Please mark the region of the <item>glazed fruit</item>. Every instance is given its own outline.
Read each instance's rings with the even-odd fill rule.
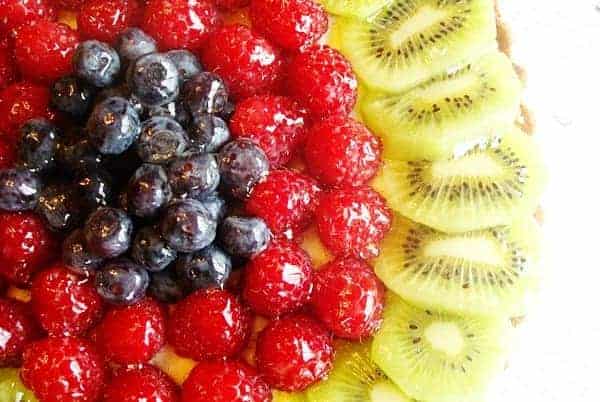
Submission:
[[[0,170],[6,169],[14,166],[16,159],[16,144],[14,144],[10,141],[0,138]]]
[[[246,199],[251,193],[254,187],[266,178],[269,172],[270,166],[266,155],[262,149],[252,141],[244,139],[239,139],[229,143],[222,148],[218,155],[219,170],[221,175],[221,184],[222,188],[227,195],[242,200]]]
[[[139,136],[141,130],[141,126],[138,113],[130,102],[126,99],[119,97],[110,97],[96,105],[88,120],[86,128],[89,136],[90,142],[103,154],[116,155],[121,154],[129,148]]]
[[[95,280],[96,288],[98,292],[104,300],[116,305],[132,305],[137,303],[143,298],[148,287],[150,278],[148,273],[143,266],[136,264],[125,258],[121,258],[116,260],[112,260],[103,266],[101,270],[96,273]]]
[[[76,229],[64,240],[62,248],[62,260],[67,268],[77,274],[81,275],[88,276],[95,272],[103,263],[103,258],[96,255],[89,251],[82,229]]]
[[[40,194],[37,207],[36,212],[43,217],[48,227],[52,230],[58,232],[63,232],[71,230],[82,222],[82,212],[83,204],[75,188],[66,184],[50,184],[45,187]]]
[[[20,168],[6,169],[0,171],[0,209],[7,211],[25,211],[33,209],[37,204],[41,190],[41,179],[39,175],[21,167]]]
[[[0,90],[4,88],[13,83],[16,79],[16,72],[14,64],[13,55],[9,49],[5,49],[0,47]]]
[[[213,218],[211,213],[204,206],[200,201],[189,199],[172,202],[160,218],[160,230],[163,237],[172,248],[179,252],[186,252],[188,253],[200,250],[210,245],[216,237],[217,223]]]
[[[194,291],[200,289],[206,289],[215,288],[224,289],[228,279],[232,270],[232,262],[230,256],[218,247],[213,245],[206,248],[195,253],[180,255],[177,260],[175,269],[178,279],[185,284],[186,290]]]
[[[160,166],[149,164],[143,164],[138,168],[130,179],[127,189],[127,209],[128,213],[141,218],[150,218],[156,216],[162,208],[168,204],[172,197],[172,190],[165,169]]]
[[[32,391],[28,389],[24,386],[20,377],[18,369],[4,368],[0,370],[0,400],[26,402],[38,402]]]
[[[209,72],[201,72],[192,77],[183,87],[183,100],[186,107],[191,113],[193,118],[198,118],[207,113],[211,114],[222,112],[227,104],[229,95],[228,90],[223,80],[219,75]]]
[[[31,311],[29,305],[19,302],[2,298],[0,301],[0,332],[6,336],[6,341],[0,345],[0,367],[18,366],[21,361],[21,356],[26,346],[41,336],[41,332]]]
[[[83,5],[77,16],[77,24],[78,30],[83,38],[88,39],[94,39],[109,43],[114,43],[118,36],[128,28],[136,24],[141,16],[141,10],[137,0],[88,0]]]
[[[18,27],[26,23],[33,22],[40,19],[47,20],[54,20],[56,13],[53,2],[49,0],[3,0],[0,12],[0,35],[8,37]]]
[[[177,121],[169,117],[160,116],[150,118],[142,123],[140,136],[137,140],[135,145],[138,156],[146,163],[163,164],[167,164],[182,156],[188,147],[189,141],[188,135]]]
[[[151,226],[147,226],[138,231],[132,244],[131,254],[134,261],[143,266],[149,271],[153,272],[157,272],[164,269],[175,260],[177,256],[177,252],[171,248],[161,236],[158,228]]]
[[[141,401],[152,402],[179,402],[178,390],[176,386],[161,370],[149,365],[144,365],[138,368],[127,368],[118,370],[105,388],[103,402],[137,402]]]
[[[50,92],[46,87],[28,82],[20,82],[11,85],[0,91],[0,132],[9,137],[15,138],[15,134],[22,124],[31,119],[37,117],[49,117],[51,114],[49,108]]]
[[[89,40],[80,43],[77,48],[73,57],[73,69],[75,75],[98,88],[106,87],[114,84],[120,71],[121,65],[120,59],[116,51],[106,43],[95,40]]]
[[[219,230],[219,240],[227,252],[234,256],[249,258],[254,256],[266,249],[271,239],[271,235],[267,226],[263,220],[259,218],[254,218],[233,216],[229,216],[222,221]]]
[[[130,28],[126,30],[117,38],[116,49],[120,57],[123,64],[126,65],[136,60],[140,57],[147,54],[152,53],[157,51],[157,44],[154,39],[139,28]]]
[[[51,88],[51,103],[52,107],[78,120],[86,116],[91,109],[93,102],[93,98],[96,92],[93,86],[80,79],[73,76],[66,76],[54,82]]]
[[[169,181],[176,195],[182,197],[192,197],[197,199],[214,192],[218,187],[220,180],[219,168],[216,157],[212,154],[194,153],[188,153],[170,164],[168,169]]]
[[[164,54],[158,53],[151,53],[142,56],[136,60],[128,71],[127,82],[133,93],[142,104],[152,107],[166,104],[175,100],[179,94],[179,76],[178,69],[174,62]]]
[[[130,246],[133,228],[133,224],[130,217],[124,211],[114,208],[104,207],[96,210],[87,220],[84,227],[84,234],[86,243],[92,252],[99,256],[106,258],[111,258],[116,257],[124,253]]]
[[[48,121],[44,119],[37,118],[28,121],[23,125],[19,131],[19,138],[17,146],[18,150],[18,164],[33,172],[39,172],[53,168],[58,145],[58,139],[60,135],[58,128]]]

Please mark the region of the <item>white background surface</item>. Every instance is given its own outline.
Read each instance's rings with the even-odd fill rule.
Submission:
[[[550,182],[543,201],[545,213],[546,278],[537,304],[518,333],[519,340],[510,361],[510,366],[491,391],[487,402],[531,402],[600,402],[600,236],[597,231],[600,226],[600,0],[499,0],[505,19],[513,31],[514,59],[526,66],[528,73],[527,103],[534,109],[538,126],[537,135],[544,152],[550,172]]]

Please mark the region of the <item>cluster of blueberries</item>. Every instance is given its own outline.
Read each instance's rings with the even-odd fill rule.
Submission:
[[[98,41],[87,41],[80,44],[73,58],[74,74],[61,79],[52,85],[52,106],[70,117],[63,132],[46,119],[32,119],[19,130],[18,167],[0,170],[0,209],[8,211],[37,210],[52,230],[68,233],[63,244],[63,262],[77,272],[86,275],[94,274],[98,291],[103,298],[115,304],[131,304],[143,297],[147,290],[160,300],[172,302],[199,288],[223,287],[234,265],[266,248],[271,237],[265,222],[257,218],[231,215],[238,203],[246,198],[255,184],[268,175],[269,164],[264,152],[252,142],[243,139],[231,140],[227,120],[233,111],[226,86],[219,76],[203,70],[195,56],[184,49],[159,54],[154,40],[139,29],[133,28],[122,34],[115,48]]]

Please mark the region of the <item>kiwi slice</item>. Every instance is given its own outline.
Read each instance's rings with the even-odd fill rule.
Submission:
[[[478,317],[445,313],[413,307],[392,293],[388,293],[383,326],[374,338],[371,351],[371,356],[373,360],[391,380],[413,398],[430,402],[463,402],[481,400],[490,381],[503,367],[508,325],[506,319],[502,321]]]
[[[519,220],[511,226],[504,226],[457,234],[445,234],[397,215],[394,220],[393,229],[383,242],[381,255],[374,263],[375,272],[387,287],[411,303],[422,307],[467,314],[486,315],[504,313],[508,316],[521,314],[526,297],[538,284],[537,264],[539,256],[539,228],[533,217]]]
[[[545,184],[545,170],[535,143],[532,138],[513,126],[502,138],[493,138],[480,143],[458,158],[439,161],[386,161],[379,176],[371,183],[387,200],[390,207],[410,219],[441,231],[451,233],[471,231],[490,227],[508,225],[517,219],[533,215]]]
[[[351,17],[363,20],[366,20],[375,15],[380,9],[389,4],[392,0],[319,0],[326,10],[332,14],[342,16]]]
[[[344,342],[336,346],[336,357],[334,363],[334,368],[327,379],[309,388],[306,393],[308,402],[408,402],[412,401],[395,385],[391,382],[379,368],[375,365],[370,356],[371,342],[359,343],[350,343]]]
[[[0,371],[0,401],[5,402],[38,402],[37,398],[34,396],[33,392],[24,386],[20,378],[18,369],[6,368],[2,368]]]
[[[305,395],[302,393],[290,393],[277,390],[273,390],[273,402],[307,402]]]
[[[401,92],[425,81],[431,77],[467,64],[485,53],[497,48],[495,19],[493,1],[487,0],[392,0],[389,5],[380,9],[369,21],[348,18],[335,25],[339,29],[340,49],[350,60],[356,73],[369,87],[389,92]]]
[[[465,145],[498,134],[499,130],[514,123],[519,113],[521,91],[522,87],[511,62],[504,54],[495,51],[486,55],[477,61],[460,69],[440,74],[404,94],[368,93],[361,98],[360,110],[368,126],[376,133],[382,137],[386,157],[404,160],[427,159],[432,160],[445,159],[461,152]]]

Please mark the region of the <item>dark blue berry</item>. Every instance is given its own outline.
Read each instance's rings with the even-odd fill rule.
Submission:
[[[218,75],[208,72],[202,72],[193,77],[185,83],[183,91],[183,98],[185,104],[192,116],[209,113],[220,113],[224,108],[228,101],[228,92],[224,82]]]
[[[60,79],[53,84],[51,90],[51,105],[56,109],[70,116],[75,119],[80,119],[84,117],[88,114],[92,107],[96,90],[93,86],[82,80],[73,76],[68,76]]]
[[[199,201],[189,199],[177,201],[171,204],[164,213],[160,221],[160,227],[161,233],[171,247],[180,252],[194,252],[206,247],[215,239],[217,225],[216,221],[212,219],[209,212]]]
[[[175,100],[179,94],[179,74],[177,68],[173,62],[163,54],[157,53],[152,53],[143,56],[136,60],[128,73],[128,84],[133,94],[139,99],[142,104],[152,107],[166,104]]]
[[[170,200],[172,195],[171,188],[165,171],[160,165],[144,164],[139,167],[130,180],[127,191],[127,198],[128,212],[138,217],[145,218],[155,216],[161,208],[167,204]]]
[[[105,157],[105,161],[102,166],[112,175],[113,181],[113,188],[120,188],[127,185],[128,181],[138,168],[143,162],[139,157],[134,147],[131,147],[125,152],[119,155],[109,155]]]
[[[88,246],[91,252],[105,258],[114,258],[126,252],[130,247],[133,228],[133,224],[131,220],[123,210],[106,207],[101,207],[90,215],[84,226],[84,235]]]
[[[224,199],[218,195],[218,193],[214,192],[197,198],[193,197],[190,197],[199,200],[209,212],[212,219],[218,221],[222,220],[227,212],[227,205]]]
[[[119,56],[115,50],[109,44],[95,40],[90,40],[80,43],[73,57],[73,64],[75,73],[78,77],[99,88],[110,86],[116,81],[120,73],[121,65]]]
[[[58,130],[53,124],[46,120],[37,118],[28,121],[22,126],[19,133],[18,154],[20,165],[32,171],[39,172],[47,170],[54,167],[58,144],[59,135]]]
[[[51,230],[58,231],[67,231],[72,229],[79,225],[83,218],[82,204],[76,188],[63,184],[53,184],[45,187],[41,193],[38,203],[37,211],[45,220],[47,225]]]
[[[128,100],[131,105],[140,117],[145,113],[146,109],[136,97],[132,95],[130,90],[125,83],[116,87],[105,88],[101,91],[100,91],[96,97],[95,102],[96,105],[101,102],[111,97],[120,97]]]
[[[229,101],[224,107],[222,111],[219,114],[224,120],[229,121],[233,115],[235,111],[235,105],[233,102]]]
[[[218,165],[215,156],[211,154],[191,153],[171,163],[168,170],[168,175],[174,194],[181,196],[192,196],[196,198],[200,197],[205,194],[208,194],[216,190],[219,184],[220,177]]]
[[[93,145],[103,154],[120,154],[127,150],[137,138],[141,130],[141,126],[138,114],[130,103],[126,99],[119,97],[111,97],[97,104],[88,120],[87,129],[89,137]]]
[[[68,170],[75,171],[84,168],[95,167],[101,164],[103,160],[103,156],[98,151],[92,144],[82,130],[75,130],[69,135],[63,136],[59,139],[56,156],[56,160],[60,165]]]
[[[163,270],[177,258],[177,252],[171,248],[161,236],[157,228],[149,226],[140,230],[135,237],[132,246],[131,256],[134,261],[143,266],[149,271],[156,272]]]
[[[170,162],[183,155],[188,146],[188,136],[179,123],[168,117],[154,117],[143,122],[141,133],[136,144],[136,149],[139,156],[145,163],[165,164]]]
[[[175,274],[171,269],[168,269],[163,271],[151,274],[151,278],[148,292],[152,297],[162,302],[171,304],[182,300],[186,294]]]
[[[96,273],[95,282],[97,291],[103,299],[110,303],[120,305],[129,305],[134,304],[143,298],[149,285],[150,279],[148,272],[141,266],[125,258],[121,258],[109,262]]]
[[[190,124],[191,117],[184,105],[180,102],[175,101],[167,104],[153,107],[145,108],[145,114],[146,118],[159,117],[168,117],[173,119],[178,122],[181,126],[186,127]]]
[[[219,241],[227,252],[234,256],[249,258],[263,251],[269,244],[271,237],[270,232],[265,222],[259,218],[230,216],[224,219],[219,228]]]
[[[203,152],[217,152],[226,143],[230,140],[230,132],[226,122],[219,117],[211,114],[196,114],[193,118],[188,130],[191,142],[194,147]]]
[[[110,202],[113,196],[112,189],[112,179],[109,173],[103,169],[94,167],[79,170],[75,179],[75,184],[78,190],[81,200],[88,209],[95,209],[101,206],[107,206]]]
[[[116,48],[124,64],[130,63],[136,60],[140,57],[147,54],[152,53],[157,51],[157,46],[155,40],[138,28],[130,28],[123,32],[118,38]]]
[[[181,49],[182,50],[172,50],[166,53],[166,56],[174,63],[178,70],[181,82],[187,81],[202,71],[203,69],[195,55],[189,51]]]
[[[218,158],[222,187],[226,194],[234,198],[242,200],[246,199],[250,194],[255,185],[260,182],[268,175],[269,169],[269,162],[263,150],[256,144],[248,140],[241,139],[229,143],[224,146],[219,153]]]
[[[36,205],[40,195],[42,184],[39,175],[24,168],[0,169],[0,210],[13,211],[21,211],[33,209]]]
[[[93,254],[88,250],[83,233],[82,229],[76,229],[66,238],[62,245],[62,259],[65,265],[72,271],[78,274],[88,276],[95,272],[102,264],[104,260],[100,257]]]
[[[176,265],[176,272],[179,279],[189,291],[212,288],[224,288],[226,282],[232,270],[232,265],[230,257],[218,247],[214,246],[210,246],[195,253],[185,254],[178,257]]]

